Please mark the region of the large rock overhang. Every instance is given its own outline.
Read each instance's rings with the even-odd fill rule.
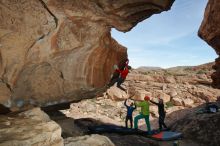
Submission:
[[[73,100],[79,100],[86,97],[88,94],[105,85],[108,81],[112,72],[112,66],[121,62],[127,58],[127,49],[119,44],[110,36],[111,28],[115,28],[120,31],[126,32],[130,30],[141,21],[153,15],[170,9],[174,0],[80,0],[20,0],[16,1],[12,0],[2,0],[0,3],[0,93],[0,103],[10,107],[14,106],[21,107],[27,104],[33,104],[42,106],[52,104]]]
[[[217,54],[218,55],[220,55],[220,1],[218,0],[209,0],[205,10],[204,18],[201,25],[199,30],[198,35],[211,46],[213,47]],[[215,60],[215,64],[213,67],[213,69],[217,70],[212,74],[213,83],[212,84],[213,87],[218,88],[220,89],[220,57],[219,57]]]

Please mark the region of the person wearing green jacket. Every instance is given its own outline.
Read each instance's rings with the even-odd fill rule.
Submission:
[[[139,115],[137,115],[134,119],[134,128],[137,129],[138,129],[138,120],[143,119],[144,117],[147,126],[148,132],[149,133],[151,133],[151,128],[149,120],[149,103],[150,97],[146,96],[145,95],[144,101],[140,102],[141,103],[136,103],[136,104],[137,107],[141,107],[141,111]]]

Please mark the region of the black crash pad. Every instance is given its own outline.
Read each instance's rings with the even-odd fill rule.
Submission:
[[[182,133],[175,132],[171,131],[161,131],[161,132],[157,130],[152,130],[150,135],[147,131],[145,131],[132,129],[130,128],[126,128],[121,126],[113,125],[101,125],[97,126],[93,126],[89,127],[89,129],[90,133],[95,134],[111,133],[115,133],[125,135],[139,135],[156,140],[166,141],[167,140],[173,140],[180,139],[182,137]]]

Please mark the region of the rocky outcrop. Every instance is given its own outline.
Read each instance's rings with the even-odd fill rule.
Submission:
[[[218,0],[209,0],[209,1],[206,7],[203,21],[201,25],[198,33],[201,38],[206,41],[209,45],[213,47],[217,54],[220,55],[220,27],[219,29],[220,21],[220,13],[219,15],[220,4]],[[215,60],[215,64],[213,67],[216,71],[212,74],[213,83],[212,85],[217,88],[220,88],[220,57],[219,57]]]
[[[165,10],[169,10],[174,0],[155,1],[151,0],[147,1],[143,0],[120,0],[116,1],[102,0],[87,0],[79,1],[75,0],[71,1],[57,0],[20,0],[16,1],[10,0],[2,0],[0,3],[0,81],[0,91],[3,89],[4,93],[0,98],[1,103],[10,107],[14,105],[22,107],[27,104],[47,105],[68,100],[78,100],[84,98],[83,94],[94,91],[96,89],[103,86],[109,79],[114,64],[121,66],[122,62],[127,57],[126,48],[118,44],[111,36],[110,32],[112,28],[125,32],[130,30],[139,22],[151,16],[152,14],[159,13]]]
[[[115,86],[112,86],[112,87],[108,89],[106,95],[107,93],[108,97],[114,100],[126,100],[124,99],[128,98],[127,94],[122,90]]]
[[[211,81],[211,75],[213,71],[212,67],[213,63],[209,63],[203,65],[191,67],[182,67],[174,68],[163,70],[150,70],[146,72],[140,72],[136,70],[132,70],[129,74],[125,83],[123,84],[128,91],[130,95],[136,94],[133,98],[139,100],[142,96],[142,100],[145,95],[155,98],[162,97],[165,103],[171,102],[172,104],[176,106],[193,107],[201,104],[207,101],[207,100],[212,101],[216,101],[217,97],[220,96],[220,89],[215,89],[210,87]]]
[[[104,136],[99,135],[95,134],[91,134],[93,135],[87,135],[79,137],[70,137],[66,139],[65,138],[64,145],[67,146],[115,146],[111,141],[110,139]]]
[[[46,114],[38,108],[34,108],[34,109],[18,114],[20,115],[1,116],[0,117],[0,146],[28,146],[32,145],[41,146],[63,146],[63,139],[61,136],[61,129],[58,124],[51,120],[50,119],[47,114]]]
[[[198,142],[202,145],[207,146],[205,145],[218,146],[220,142],[219,138],[220,130],[220,123],[219,125],[220,119],[220,112],[208,114],[209,113],[200,114],[196,114],[196,112],[195,111],[201,108],[204,108],[204,106],[197,108],[192,110],[183,116],[178,120],[172,123],[172,130],[178,131],[183,133],[184,137],[184,138],[191,139]],[[179,115],[183,114],[178,111],[176,111],[176,116]]]

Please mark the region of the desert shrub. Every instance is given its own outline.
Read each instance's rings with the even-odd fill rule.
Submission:
[[[150,73],[148,72],[142,72],[143,75],[148,75]]]
[[[204,70],[200,70],[196,73],[199,74],[205,74],[207,72]]]
[[[172,102],[170,101],[165,103],[166,107],[166,108],[173,107],[174,106]]]

